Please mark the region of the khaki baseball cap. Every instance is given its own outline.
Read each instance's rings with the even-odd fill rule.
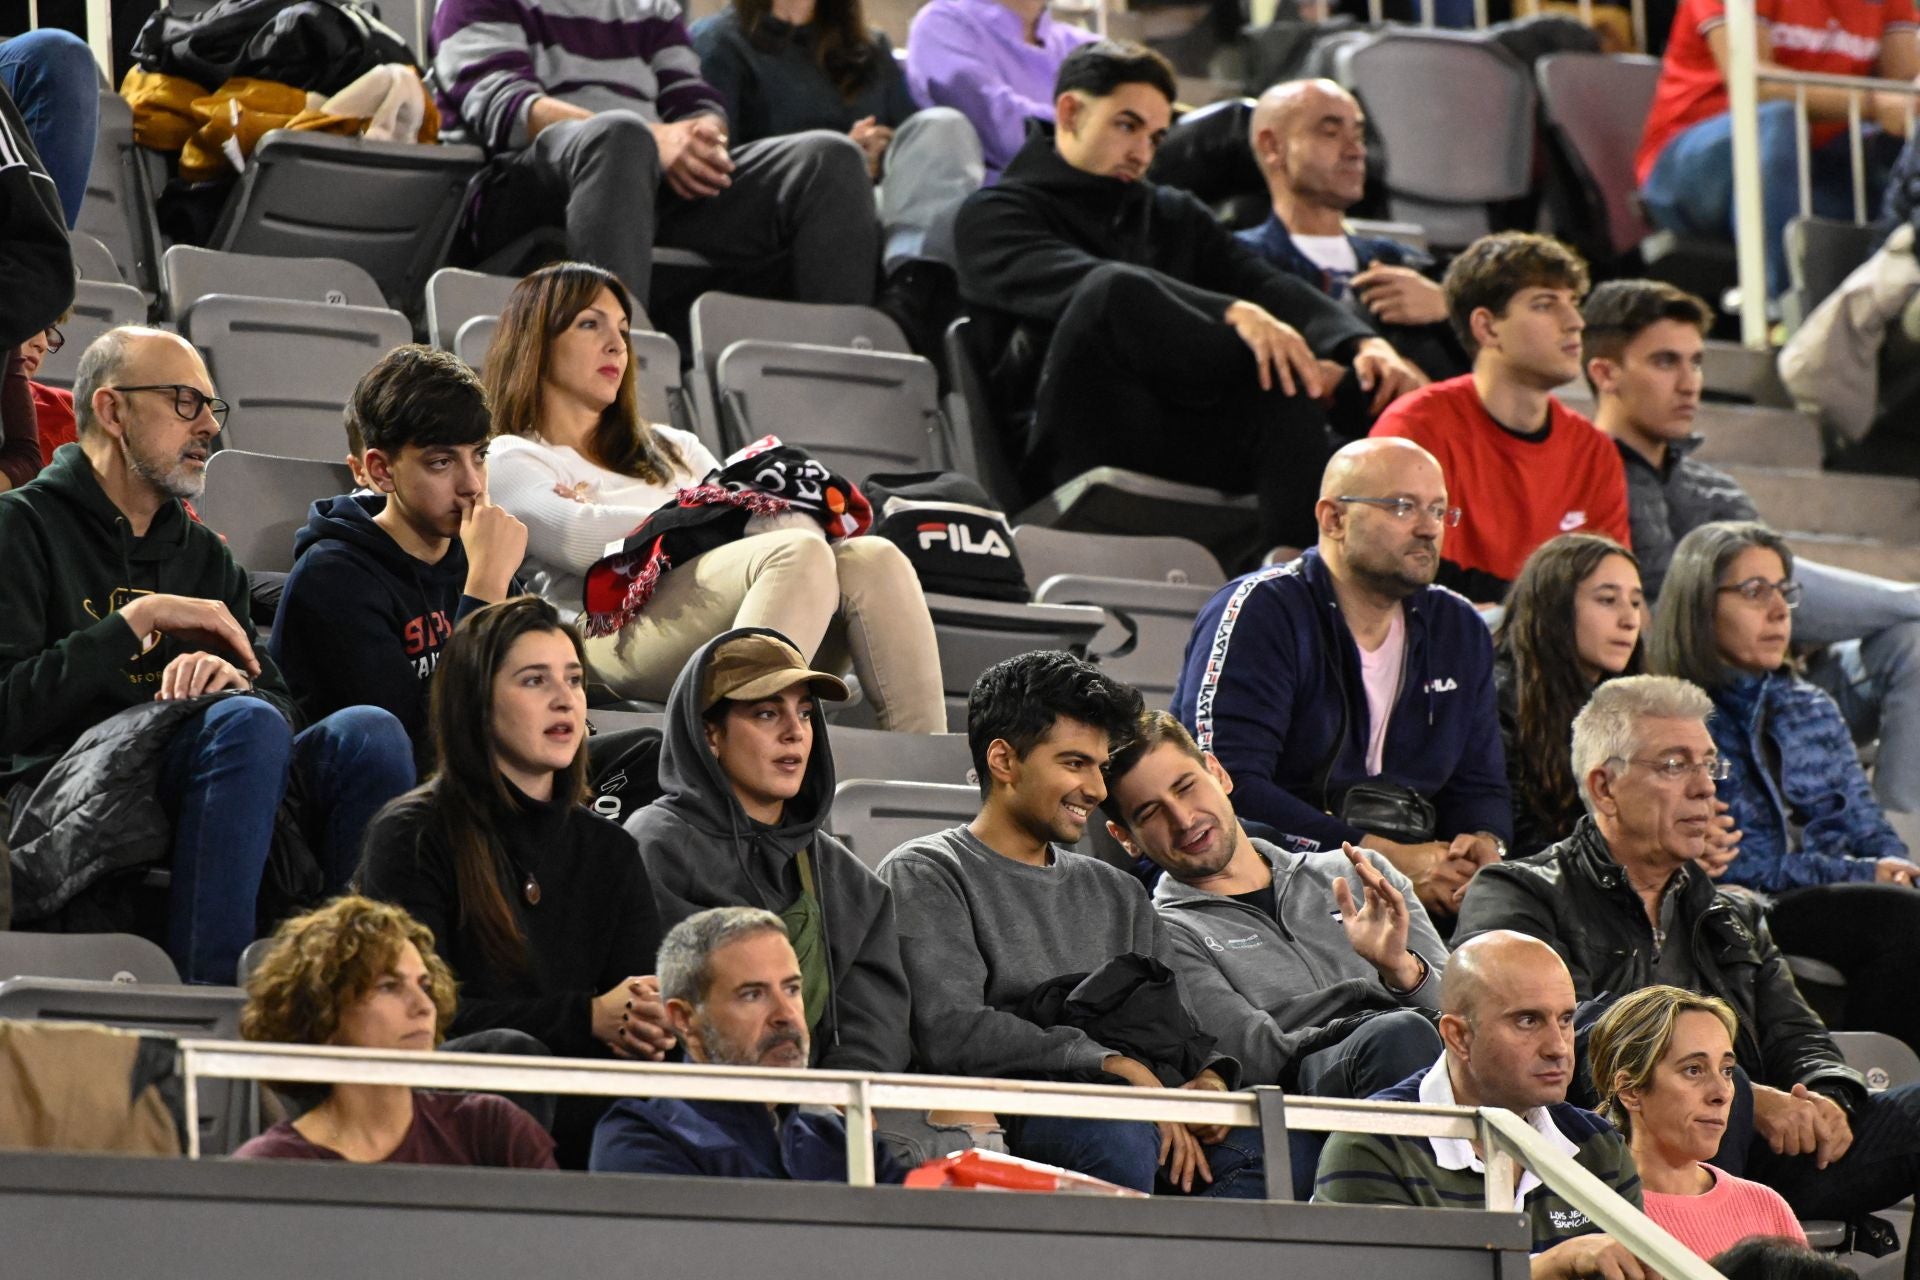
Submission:
[[[837,676],[808,667],[795,646],[773,635],[757,634],[738,637],[718,645],[710,657],[703,682],[701,706],[705,711],[723,699],[748,702],[772,696],[796,684],[806,682],[817,697],[840,702],[851,697],[847,684]]]

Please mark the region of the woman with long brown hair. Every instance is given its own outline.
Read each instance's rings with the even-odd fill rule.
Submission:
[[[582,806],[587,790],[583,643],[550,604],[524,595],[477,611],[460,622],[436,669],[430,706],[438,766],[430,781],[387,805],[368,827],[357,885],[367,896],[400,905],[432,932],[461,986],[461,999],[450,1029],[456,1034],[503,1028],[525,1032],[554,1054],[658,1059],[673,1042],[652,972],[661,933],[652,889],[632,836]],[[556,1128],[564,1164],[583,1160],[593,1117],[570,1118],[564,1101]],[[569,1131],[580,1143],[569,1160]]]
[[[581,605],[585,570],[682,489],[696,484],[719,464],[691,433],[644,420],[625,333],[636,310],[624,285],[599,267],[565,262],[544,268],[519,282],[504,312],[486,363],[487,390],[497,431],[489,456],[491,499],[528,526],[527,570],[534,590],[570,615]],[[753,518],[744,537],[700,554],[664,574],[647,606],[615,635],[586,642],[595,677],[625,697],[663,701],[687,659],[712,636],[739,626],[769,626],[789,637],[811,661],[844,670],[848,658],[884,729],[942,733],[946,717],[933,627],[917,577],[903,553],[886,539],[864,535],[829,543],[812,517],[790,513]]]

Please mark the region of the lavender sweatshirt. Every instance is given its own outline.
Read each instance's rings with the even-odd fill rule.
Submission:
[[[1024,143],[1027,119],[1054,120],[1054,80],[1071,50],[1094,39],[1094,34],[1041,15],[1036,28],[1037,45],[1027,42],[1023,19],[997,0],[930,0],[914,17],[909,34],[907,60],[908,85],[921,106],[947,106],[959,110],[973,124],[981,140],[989,181],[993,181]]]

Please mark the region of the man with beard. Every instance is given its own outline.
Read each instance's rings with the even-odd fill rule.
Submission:
[[[656,967],[667,1015],[690,1061],[717,1065],[803,1069],[809,1064],[809,1037],[801,968],[781,918],[757,907],[716,907],[692,915],[671,929],[661,944]],[[846,1132],[842,1117],[768,1103],[669,1099],[629,1099],[614,1105],[596,1128],[590,1167],[593,1171],[843,1182],[847,1177]],[[876,1143],[875,1168],[878,1182],[900,1182],[906,1172]]]
[[[71,813],[25,857],[15,847],[15,885],[58,884],[60,901],[23,900],[20,906],[48,915],[103,875],[160,859],[166,848],[138,848],[139,803],[158,801],[171,828],[172,885],[165,943],[188,982],[229,983],[241,951],[255,936],[256,902],[290,772],[297,777],[326,893],[344,888],[357,862],[362,831],[375,810],[413,784],[414,768],[407,736],[391,712],[363,706],[346,708],[295,734],[289,693],[269,656],[255,647],[246,573],[186,503],[203,489],[205,464],[226,413],[197,352],[175,334],[126,326],[101,336],[82,354],[74,389],[78,435],[33,482],[0,496],[0,544],[8,548],[9,568],[0,592],[0,795],[9,795],[17,820],[38,782],[60,765],[64,790],[116,793],[91,799],[96,818]],[[127,739],[78,761],[62,759],[81,737],[115,716]],[[124,761],[141,751],[158,758],[156,776],[137,778]],[[123,924],[96,901],[87,922]],[[189,704],[156,714],[152,704]]]
[[[1492,678],[1492,647],[1487,631],[1470,603],[1434,582],[1447,530],[1459,521],[1439,465],[1428,451],[1404,439],[1368,439],[1345,446],[1327,464],[1315,509],[1319,544],[1292,561],[1248,574],[1222,587],[1197,617],[1171,708],[1234,782],[1240,814],[1276,830],[1281,846],[1300,852],[1337,849],[1344,841],[1376,850],[1409,879],[1430,914],[1451,918],[1474,871],[1504,854],[1512,818]]]

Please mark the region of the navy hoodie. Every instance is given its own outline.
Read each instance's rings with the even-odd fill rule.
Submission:
[[[1220,589],[1199,614],[1188,644],[1171,710],[1233,777],[1236,812],[1286,834],[1281,842],[1303,852],[1363,841],[1365,833],[1331,815],[1348,787],[1368,777],[1365,760],[1369,715],[1357,646],[1339,611],[1330,573],[1316,550],[1308,549],[1299,559],[1240,577]],[[1428,586],[1404,601],[1406,638],[1401,688],[1388,725],[1380,779],[1412,788],[1435,804],[1439,839],[1481,830],[1511,839],[1512,817],[1492,674],[1493,652],[1489,632],[1470,602],[1444,587]]]
[[[469,566],[457,537],[438,564],[428,564],[405,551],[372,519],[384,507],[385,497],[350,495],[316,501],[295,543],[296,564],[287,580],[270,641],[270,651],[309,721],[350,706],[371,705],[391,711],[410,734],[419,763],[432,756],[428,711],[430,679],[456,623],[487,603],[462,593]]]

